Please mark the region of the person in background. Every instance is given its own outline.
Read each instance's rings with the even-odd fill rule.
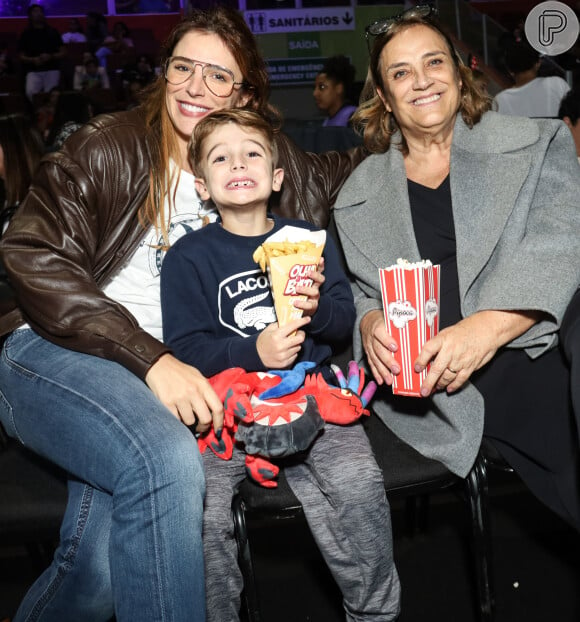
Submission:
[[[73,90],[88,90],[96,88],[110,88],[110,81],[107,70],[99,65],[99,61],[94,54],[87,52],[84,56],[84,61],[82,65],[76,65],[73,80]]]
[[[137,82],[142,88],[149,84],[155,79],[156,75],[152,58],[146,54],[139,54],[134,62],[129,63],[123,68],[122,77],[123,81],[128,84]]]
[[[5,41],[0,40],[0,77],[12,75],[15,73],[14,62],[7,44]]]
[[[76,91],[63,91],[60,94],[55,107],[53,119],[49,130],[45,140],[47,151],[54,151],[60,149],[63,145],[66,139],[91,119],[93,115],[93,108],[90,101],[85,93]]]
[[[54,28],[48,25],[43,6],[39,4],[31,4],[28,9],[28,26],[20,36],[18,44],[19,54],[25,76],[25,92],[30,101],[38,93],[47,93],[60,84],[61,75],[61,60],[66,53],[60,33]]]
[[[115,23],[111,34],[106,36],[101,47],[95,53],[101,66],[106,68],[107,64],[107,57],[112,54],[125,54],[134,50],[134,43],[130,36],[130,32],[128,27],[122,20]]]
[[[564,122],[570,130],[574,141],[579,162],[580,162],[580,88],[574,87],[564,96],[560,104],[558,114],[558,118],[564,121]]]
[[[494,101],[497,111],[503,114],[532,117],[556,118],[561,100],[570,87],[564,79],[558,76],[537,77],[541,61],[539,53],[525,41],[511,43],[506,49],[505,64],[514,82],[514,86],[500,91],[495,97]]]
[[[11,218],[23,199],[27,192],[33,175],[44,152],[44,144],[41,136],[32,120],[22,112],[0,116],[0,234],[4,232]]]
[[[335,205],[335,221],[352,279],[357,311],[354,346],[356,360],[366,359],[379,388],[373,400],[373,411],[403,440],[464,478],[472,467],[484,434],[532,492],[546,505],[576,529],[580,529],[579,445],[570,397],[580,393],[578,376],[572,376],[559,341],[566,346],[574,338],[573,352],[580,351],[580,337],[572,334],[578,330],[563,331],[564,319],[580,299],[580,178],[572,137],[562,121],[506,116],[490,110],[490,99],[474,86],[472,76],[428,5],[370,25],[366,31],[372,39],[369,76],[354,122],[371,154],[358,166],[342,188]],[[414,373],[425,373],[419,398],[394,395],[390,388],[394,377],[405,372],[393,357],[401,345],[387,332],[378,270],[397,263],[399,257],[415,263],[425,258],[440,266],[439,334],[428,341],[412,364]]]
[[[122,83],[126,94],[127,106],[130,107],[137,105],[139,102],[140,95],[145,87],[151,83],[155,79],[156,75],[152,59],[146,54],[140,54],[134,62],[128,64],[123,68],[122,75]]]
[[[95,53],[103,44],[104,39],[108,36],[108,27],[106,18],[102,13],[95,11],[91,11],[86,14],[86,37],[89,51]]]
[[[0,421],[8,434],[69,472],[68,504],[53,562],[29,589],[14,619],[107,620],[114,616],[118,622],[205,622],[202,526],[205,485],[202,460],[191,427],[198,432],[222,428],[223,406],[206,378],[196,369],[179,361],[162,341],[159,275],[166,249],[180,236],[216,218],[215,210],[198,199],[187,148],[195,125],[212,110],[244,107],[276,116],[268,101],[268,70],[254,37],[238,10],[217,5],[207,10],[194,10],[176,24],[165,43],[160,74],[138,108],[94,117],[68,138],[60,150],[44,155],[29,191],[0,243],[0,255],[16,294],[17,305],[0,316],[0,335],[5,336],[0,359]],[[359,149],[348,153],[305,154],[283,135],[276,140],[288,182],[272,203],[273,210],[292,218],[303,218],[325,228],[340,185],[364,155]]]
[[[61,35],[63,43],[67,44],[70,43],[83,43],[87,42],[87,38],[83,31],[79,18],[74,17],[69,20],[69,26],[67,31]]]
[[[61,92],[60,87],[55,87],[47,94],[45,94],[41,100],[37,102],[37,106],[34,110],[34,114],[36,121],[36,126],[45,140],[52,125],[56,107]]]
[[[352,99],[356,70],[346,56],[338,55],[327,59],[316,77],[313,94],[317,107],[323,112],[328,115],[323,122],[323,126],[348,126],[350,118],[356,109]]]
[[[273,234],[287,226],[316,230],[306,222],[281,218],[268,212],[269,195],[282,187],[284,171],[278,168],[273,126],[258,113],[242,110],[226,110],[212,113],[198,123],[192,137],[191,163],[196,177],[196,187],[202,199],[211,200],[218,210],[220,221],[182,237],[168,251],[161,274],[161,293],[164,341],[178,358],[210,376],[232,367],[261,372],[273,369],[288,369],[301,362],[310,361],[317,365],[312,371],[339,385],[329,366],[334,345],[342,344],[351,336],[355,314],[351,290],[333,240],[327,236],[322,265],[308,275],[313,285],[296,286],[296,294],[307,296],[305,301],[294,299],[294,306],[302,310],[302,317],[282,326],[278,324],[268,280],[254,261],[253,252]],[[284,467],[287,481],[302,504],[310,529],[341,591],[347,620],[395,620],[400,610],[400,586],[393,559],[390,513],[381,474],[361,423],[344,426],[328,424],[295,463]],[[237,563],[238,553],[230,510],[235,491],[246,476],[245,453],[236,447],[230,460],[224,461],[208,450],[203,455],[206,478],[206,500],[204,512],[204,546],[208,622],[238,621],[243,580]],[[261,309],[268,309],[264,323],[250,326],[236,318],[237,310],[259,296]],[[244,292],[233,299],[222,294],[225,282],[232,291]],[[248,281],[266,284],[249,292]]]

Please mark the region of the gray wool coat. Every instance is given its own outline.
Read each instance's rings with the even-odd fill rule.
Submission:
[[[454,130],[450,166],[450,183],[455,230],[461,310],[464,317],[481,310],[541,310],[547,317],[507,346],[524,350],[534,358],[556,345],[559,326],[567,305],[580,282],[580,171],[571,134],[561,121],[520,118],[489,112],[471,130],[458,115]],[[369,311],[382,308],[378,269],[396,263],[397,257],[416,262],[421,259],[413,229],[403,157],[398,148],[392,147],[385,153],[370,156],[357,167],[340,191],[335,207],[335,220],[348,265],[354,279],[353,287],[357,308],[357,322],[354,335],[354,354],[360,363],[364,357],[359,328],[361,318]],[[483,397],[469,382],[460,392],[450,395],[440,391],[431,398],[431,407],[424,416],[412,416],[396,411],[387,401],[375,398],[371,407],[397,435],[426,456],[439,460],[455,473],[463,477],[469,472],[481,443],[484,415]]]

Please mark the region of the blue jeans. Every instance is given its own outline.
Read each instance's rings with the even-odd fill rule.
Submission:
[[[204,574],[201,535],[205,487],[202,463],[193,434],[156,399],[146,384],[118,363],[58,347],[25,328],[8,336],[0,357],[0,419],[8,434],[71,473],[68,506],[61,529],[60,543],[51,565],[29,590],[13,621],[69,622],[105,622],[115,615],[118,622],[200,622],[205,620]]]

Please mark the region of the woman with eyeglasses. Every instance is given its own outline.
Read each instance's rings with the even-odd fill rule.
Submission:
[[[561,322],[580,281],[580,181],[573,142],[566,127],[559,121],[506,117],[490,111],[490,99],[478,88],[429,7],[421,6],[390,20],[378,21],[367,29],[371,47],[370,74],[364,89],[364,100],[353,119],[372,154],[360,164],[344,185],[335,204],[335,218],[349,269],[353,273],[357,318],[354,338],[355,356],[365,357],[380,388],[372,407],[392,430],[424,455],[437,459],[461,477],[469,473],[484,434],[540,500],[571,524],[580,528],[577,439],[570,403],[570,375],[558,343]],[[414,372],[428,370],[422,383],[421,398],[394,396],[389,386],[401,371],[393,356],[400,346],[386,331],[378,269],[397,263],[399,257],[414,262],[424,258],[441,265],[439,334],[427,342],[414,362]]]
[[[204,568],[201,542],[204,483],[202,463],[192,429],[222,428],[223,407],[207,380],[194,368],[179,362],[162,342],[159,273],[165,250],[181,235],[215,219],[215,214],[197,196],[187,148],[193,128],[211,110],[244,106],[276,117],[268,102],[268,73],[253,36],[239,12],[221,7],[189,14],[168,37],[162,75],[151,85],[141,107],[93,118],[66,141],[61,150],[46,156],[1,245],[1,255],[18,300],[13,310],[0,317],[0,334],[6,335],[0,359],[0,420],[8,434],[70,473],[68,506],[54,560],[28,592],[13,620],[74,621],[152,621],[193,622],[205,620]],[[361,155],[307,156],[281,135],[278,146],[288,182],[273,208],[288,217],[307,219],[324,227],[340,184]]]

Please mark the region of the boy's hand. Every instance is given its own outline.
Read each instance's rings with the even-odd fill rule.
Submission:
[[[320,288],[326,279],[323,274],[324,268],[324,258],[321,258],[319,262],[317,270],[309,274],[308,277],[312,279],[313,283],[311,286],[296,286],[296,293],[302,295],[306,295],[307,299],[303,301],[294,298],[293,303],[295,307],[303,310],[303,316],[313,316],[316,312],[318,308],[320,296]]]
[[[285,369],[289,367],[293,364],[297,357],[305,337],[305,332],[301,328],[310,322],[310,317],[304,317],[290,322],[283,327],[279,327],[278,323],[273,323],[267,326],[259,335],[257,341],[257,349],[259,357],[266,368],[271,369]]]

